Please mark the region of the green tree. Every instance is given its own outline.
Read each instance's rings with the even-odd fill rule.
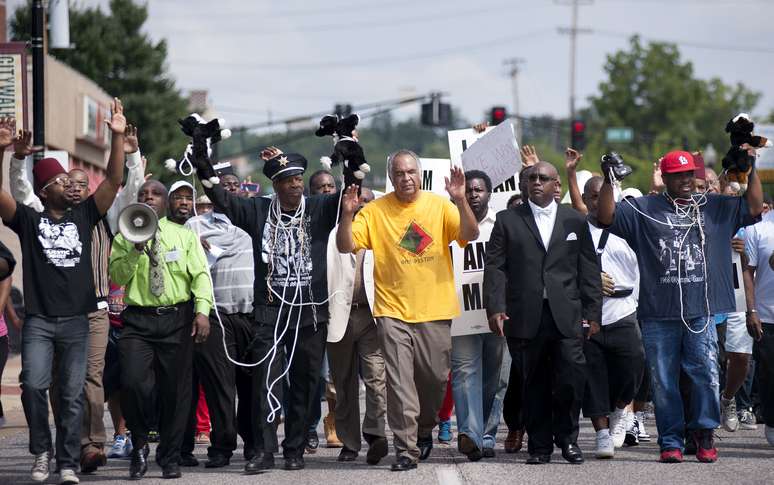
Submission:
[[[741,84],[727,85],[717,78],[706,80],[696,78],[692,64],[682,59],[676,44],[654,42],[643,45],[638,37],[633,36],[628,49],[608,55],[604,70],[608,77],[599,86],[599,94],[589,98],[590,107],[583,112],[589,122],[589,145],[587,149],[586,165],[590,170],[598,169],[596,162],[604,151],[612,149],[618,150],[636,171],[631,181],[642,189],[648,187],[653,162],[667,151],[675,149],[701,150],[710,143],[720,152],[724,152],[729,143],[724,127],[728,120],[740,112],[750,112],[758,102],[760,95]],[[610,127],[631,127],[634,132],[634,141],[630,144],[611,146],[604,141],[605,130]]]
[[[167,48],[165,40],[154,42],[141,30],[148,16],[147,6],[137,4],[130,0],[110,0],[110,13],[105,13],[99,8],[84,7],[76,4],[70,6],[70,31],[74,49],[58,49],[50,51],[52,55],[94,81],[109,94],[122,98],[129,122],[139,126],[141,149],[148,158],[150,165],[148,170],[161,177],[169,177],[168,171],[162,170],[163,160],[170,157],[179,158],[187,142],[175,120],[186,115],[187,103],[175,86],[165,67]],[[16,9],[10,22],[12,40],[28,41],[30,37],[31,17],[31,0],[27,4]]]

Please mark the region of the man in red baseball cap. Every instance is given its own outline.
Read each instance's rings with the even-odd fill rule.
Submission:
[[[34,482],[43,482],[48,478],[52,441],[49,425],[47,391],[52,378],[52,359],[56,349],[58,364],[58,410],[56,422],[56,459],[60,474],[60,483],[79,483],[75,472],[79,466],[81,447],[81,430],[84,401],[82,397],[86,372],[89,325],[88,314],[98,310],[92,270],[92,230],[112,205],[123,178],[123,146],[126,123],[121,102],[115,98],[112,119],[107,122],[113,135],[106,177],[90,198],[75,206],[70,177],[54,158],[45,158],[36,163],[33,169],[35,190],[43,203],[42,213],[18,203],[9,193],[0,188],[0,217],[6,225],[18,234],[21,244],[24,269],[24,287],[26,318],[22,332],[22,401],[30,433],[29,450],[35,456],[30,476]],[[15,158],[21,160],[42,148],[31,147],[31,132],[23,131],[14,139],[10,130],[0,130],[0,153],[13,143]]]
[[[671,151],[659,161],[666,191],[615,204],[610,170],[602,170],[607,175],[599,196],[598,221],[613,234],[623,238],[636,253],[640,272],[640,289],[638,317],[642,323],[642,337],[649,368],[655,384],[653,393],[662,463],[680,463],[683,459],[685,420],[679,382],[681,368],[690,380],[690,399],[687,426],[690,440],[696,445],[698,461],[715,462],[718,455],[713,439],[714,430],[720,423],[716,329],[711,315],[735,312],[735,302],[733,290],[730,240],[739,227],[753,223],[762,211],[763,197],[761,183],[753,167],[745,197],[694,193],[696,164],[693,156],[687,151]]]

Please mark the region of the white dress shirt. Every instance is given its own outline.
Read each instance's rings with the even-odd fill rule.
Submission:
[[[550,204],[544,208],[539,207],[530,200],[528,200],[529,205],[542,240],[544,248],[547,250],[556,219],[557,205],[555,201],[551,200]]]
[[[602,270],[609,274],[614,280],[614,290],[624,290],[629,289],[633,290],[631,295],[621,298],[615,298],[603,297],[602,316],[601,326],[605,326],[616,322],[636,311],[638,302],[639,278],[638,263],[636,255],[624,239],[610,233],[608,240],[601,256],[602,264]],[[603,230],[587,222],[595,248],[599,247]]]

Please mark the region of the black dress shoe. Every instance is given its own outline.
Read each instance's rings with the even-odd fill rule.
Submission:
[[[482,454],[480,449],[472,439],[465,434],[461,433],[458,436],[458,447],[459,451],[467,456],[468,460],[474,462],[478,461],[482,458]]]
[[[182,453],[179,464],[186,467],[195,467],[199,465],[199,461],[192,454],[188,453]]]
[[[358,452],[350,449],[348,449],[345,445],[342,449],[338,456],[337,461],[342,462],[348,462],[355,461],[358,456]]]
[[[573,443],[562,447],[562,455],[565,460],[572,464],[582,464],[584,461],[583,455],[580,449],[577,445]]]
[[[131,459],[129,472],[131,480],[138,480],[142,478],[147,471],[147,457],[149,453],[149,448],[147,444],[139,448],[134,448],[131,454]]]
[[[311,454],[315,454],[319,446],[319,438],[316,430],[308,431],[306,438],[306,451]]]
[[[243,450],[243,454],[245,461],[249,461],[254,457],[256,456],[256,453],[254,449],[245,447]]]
[[[284,469],[290,471],[296,471],[304,469],[305,465],[304,461],[302,457],[285,457]]]
[[[539,465],[546,464],[550,463],[551,458],[551,454],[531,454],[527,459],[525,463],[529,465]]]
[[[487,447],[483,448],[482,453],[483,458],[495,458],[496,454],[494,448],[490,448]]]
[[[177,463],[169,463],[162,468],[162,478],[167,479],[176,479],[181,477],[181,474],[179,466]]]
[[[369,465],[377,465],[383,457],[384,458],[388,453],[388,442],[386,437],[376,437],[369,442],[369,448],[367,453],[366,460]]]
[[[223,455],[214,455],[209,457],[207,462],[205,462],[205,468],[219,468],[227,466],[230,464],[230,458]]]
[[[273,453],[261,452],[254,455],[245,466],[245,474],[257,474],[275,467]]]
[[[420,453],[419,460],[423,461],[427,459],[430,455],[433,447],[433,443],[432,436],[425,438],[418,438],[417,443]]]
[[[412,460],[408,457],[404,456],[400,456],[396,461],[396,462],[391,465],[391,471],[406,471],[418,468],[417,467],[417,463]]]

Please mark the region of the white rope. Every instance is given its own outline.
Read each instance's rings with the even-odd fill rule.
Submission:
[[[676,215],[681,219],[690,219],[690,223],[674,223],[670,221],[661,221],[641,211],[627,198],[623,199],[638,213],[644,217],[656,223],[674,228],[686,228],[685,233],[682,237],[678,250],[677,267],[678,273],[677,278],[680,308],[680,320],[691,333],[701,334],[709,327],[711,316],[708,294],[708,281],[706,255],[706,237],[702,223],[703,218],[701,209],[707,202],[706,193],[699,194],[697,198],[692,195],[689,199],[680,198],[674,199],[664,191],[664,195],[674,207]],[[705,296],[706,322],[702,329],[697,331],[690,326],[685,317],[685,313],[682,280],[682,259],[683,247],[691,230],[695,226],[699,232],[701,247],[704,278],[704,292]],[[615,180],[611,170],[609,180]],[[619,180],[614,183],[620,184]]]

